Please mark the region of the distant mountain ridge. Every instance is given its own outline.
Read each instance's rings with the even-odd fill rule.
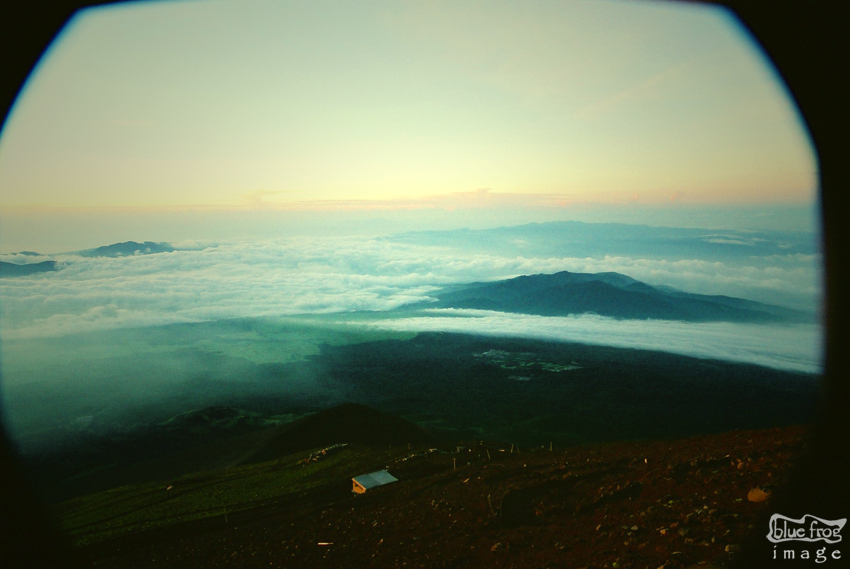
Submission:
[[[13,277],[24,276],[46,272],[56,271],[56,261],[49,260],[43,262],[19,264],[0,261],[0,278],[5,277]]]
[[[117,257],[153,254],[167,252],[171,252],[175,250],[170,244],[163,242],[160,243],[147,241],[140,243],[131,241],[121,243],[117,243],[88,250],[82,251],[78,254],[85,257]]]
[[[563,271],[552,274],[538,274],[494,282],[478,283],[448,287],[436,295],[437,301],[426,306],[441,308],[474,309],[548,316],[562,316],[590,313],[621,319],[660,319],[698,322],[717,321],[740,322],[795,322],[810,321],[810,317],[804,313],[782,307],[721,295],[705,295],[682,292],[670,287],[654,287],[617,272],[593,273],[575,273]]]
[[[817,239],[808,233],[796,231],[750,231],[688,227],[672,227],[619,223],[592,223],[576,221],[554,221],[480,229],[413,231],[393,235],[387,239],[398,242],[458,247],[468,250],[497,251],[503,254],[541,255],[561,257],[602,258],[607,255],[673,260],[694,258],[695,253],[701,259],[726,261],[795,253],[817,254]]]

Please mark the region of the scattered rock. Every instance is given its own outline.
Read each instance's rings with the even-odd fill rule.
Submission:
[[[760,488],[756,487],[756,488],[751,489],[748,493],[747,497],[749,501],[754,502],[761,502],[767,499],[768,494]]]

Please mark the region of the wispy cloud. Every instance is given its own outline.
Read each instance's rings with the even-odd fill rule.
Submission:
[[[273,191],[271,190],[259,189],[253,191],[244,193],[240,197],[252,207],[254,208],[267,207],[272,207],[274,203],[266,201],[265,197],[274,196],[288,193],[292,193],[282,190]]]
[[[53,257],[48,255],[43,255],[32,252],[15,252],[17,253],[0,254],[0,261],[22,265],[25,264],[38,263],[53,259]]]
[[[742,245],[747,246],[753,246],[754,243],[744,241],[736,239],[713,238],[704,240],[709,243],[722,244]]]
[[[534,193],[498,192],[488,188],[479,188],[474,190],[437,194],[430,194],[411,197],[386,199],[320,200],[297,200],[268,202],[268,206],[284,211],[295,210],[345,210],[349,211],[362,210],[436,209],[494,209],[527,208],[558,208],[570,204],[587,203],[587,196],[571,193]]]
[[[591,120],[612,112],[625,105],[632,102],[642,101],[663,97],[666,91],[665,87],[682,75],[683,65],[675,65],[654,74],[616,93],[584,107],[578,111],[577,116],[584,119]]]

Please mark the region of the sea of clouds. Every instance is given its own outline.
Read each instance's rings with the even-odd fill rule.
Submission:
[[[114,328],[244,317],[389,309],[426,299],[443,285],[508,278],[520,275],[561,271],[588,272],[617,271],[651,284],[670,285],[689,292],[733,295],[758,300],[792,291],[799,296],[814,297],[820,292],[813,276],[813,255],[790,254],[767,266],[740,266],[696,259],[674,261],[616,256],[597,258],[503,256],[448,247],[398,243],[382,239],[359,238],[296,238],[270,241],[223,244],[164,253],[113,258],[69,255],[51,257],[58,261],[59,271],[23,277],[0,279],[1,332],[4,338],[40,337]]]
[[[617,271],[654,285],[670,285],[689,292],[730,295],[765,301],[794,296],[801,304],[819,298],[819,256],[798,253],[754,259],[752,263],[708,261],[697,258],[673,260],[619,256],[590,257],[514,255],[366,237],[326,238],[310,237],[234,243],[186,244],[174,252],[113,258],[55,255],[58,271],[0,280],[0,338],[8,340],[60,336],[92,331],[233,318],[360,311],[382,311],[430,299],[441,286],[565,270],[580,272]],[[381,322],[382,326],[419,330],[438,329],[555,338],[658,349],[808,371],[820,369],[820,327],[742,326],[600,319],[592,316],[561,319],[489,314],[466,318],[436,313],[418,318]],[[36,262],[46,257],[27,257],[26,262]]]

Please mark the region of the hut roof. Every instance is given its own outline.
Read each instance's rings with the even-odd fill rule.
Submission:
[[[353,478],[353,481],[367,490],[379,486],[398,481],[397,479],[385,470],[384,470],[374,472],[357,476]]]

